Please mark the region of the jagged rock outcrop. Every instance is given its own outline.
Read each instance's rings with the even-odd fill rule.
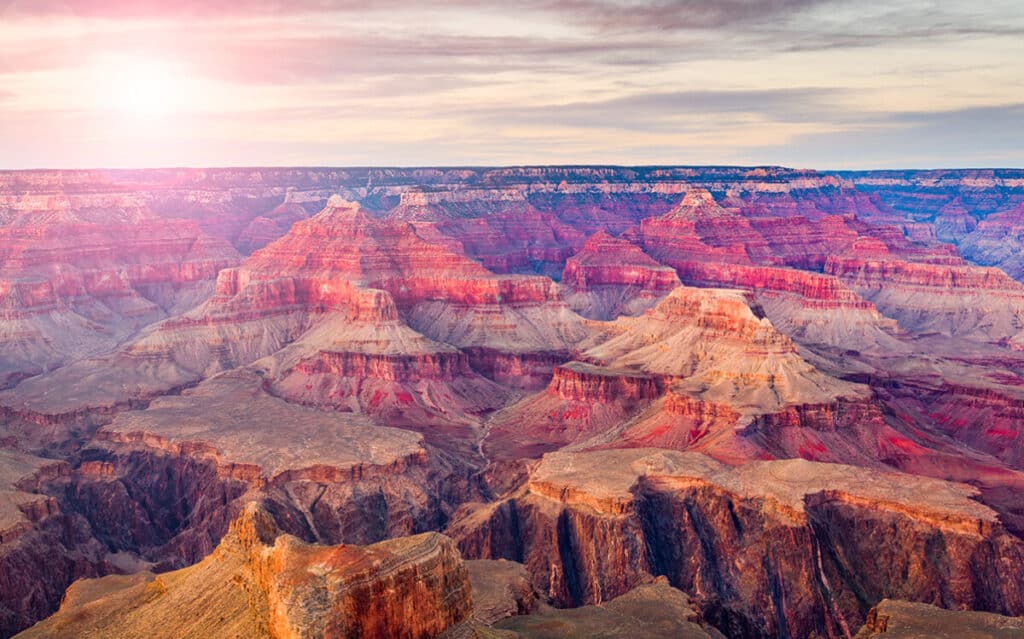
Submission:
[[[243,636],[281,639],[323,637],[424,639],[436,636],[467,618],[473,609],[468,572],[451,540],[435,533],[393,539],[364,547],[310,545],[280,531],[268,512],[252,504],[244,510],[211,556],[192,567],[161,575],[145,572],[76,583],[69,591],[58,613],[17,636],[22,637],[112,637],[135,636],[162,637],[200,636],[213,638]]]
[[[931,605],[892,600],[882,601],[869,612],[867,621],[853,639],[933,639],[937,637],[954,637],[966,639],[1007,639],[1020,636],[1024,631],[1024,618],[1012,618],[988,613],[944,610]]]
[[[657,445],[691,447],[700,438],[701,449],[722,458],[759,458],[764,452],[739,432],[755,418],[795,406],[829,404],[841,399],[864,402],[868,396],[867,388],[829,377],[801,358],[794,343],[775,329],[767,319],[757,316],[742,292],[677,287],[654,308],[635,318],[625,317],[604,326],[586,345],[594,344],[579,355],[583,362],[560,366],[547,390],[526,398],[492,416],[483,448],[497,460],[536,455],[572,443],[579,446]],[[666,402],[670,409],[682,408],[665,422]],[[667,390],[675,400],[656,402]]]
[[[662,579],[652,584],[640,586],[608,602],[574,609],[547,610],[535,615],[512,617],[495,625],[497,629],[513,632],[513,636],[525,639],[558,639],[566,637],[590,637],[598,639],[623,639],[640,636],[652,639],[720,639],[722,634],[700,622],[699,615],[693,608],[688,597],[670,586]]]
[[[567,261],[561,282],[567,293],[567,301],[573,310],[590,319],[611,320],[621,315],[636,315],[649,308],[680,283],[673,269],[659,264],[634,245],[600,231],[587,240],[582,250]]]
[[[81,211],[72,208],[72,203],[56,197],[39,202],[19,200],[12,212],[15,216],[0,228],[0,390],[24,379],[111,348],[148,323],[182,312],[209,296],[219,269],[237,264],[238,254],[227,244],[206,235],[189,222],[159,220],[133,200],[103,202],[102,209]]]
[[[466,557],[507,558],[525,563],[538,590],[563,606],[607,601],[660,574],[674,586],[691,594],[707,620],[730,637],[849,635],[862,624],[870,607],[889,596],[955,607],[963,606],[1013,615],[1024,613],[1024,591],[1016,574],[1024,558],[1024,542],[1004,530],[995,512],[973,500],[978,493],[967,486],[905,475],[796,460],[747,463],[738,467],[726,467],[700,454],[638,449],[579,453],[549,453],[531,473],[525,487],[498,502],[464,507],[448,529]],[[877,540],[883,536],[892,541],[881,548]]]
[[[763,217],[763,203],[753,208],[742,199],[732,208],[722,208],[706,190],[693,189],[676,209],[663,216],[644,220],[633,236],[634,241],[659,262],[675,269],[683,283],[694,286],[749,289],[774,323],[800,342],[840,349],[879,350],[891,349],[899,343],[892,336],[899,330],[894,320],[882,316],[872,304],[858,295],[837,278],[820,272],[829,256],[853,247],[866,229],[851,216],[824,215],[812,217]],[[912,247],[901,235],[889,241],[906,252]]]
[[[275,511],[280,527],[305,539],[327,543],[367,543],[439,528],[455,504],[471,495],[463,469],[425,447],[422,436],[408,431],[377,426],[363,415],[320,411],[288,403],[265,392],[256,373],[244,370],[220,375],[181,395],[157,399],[146,410],[121,412],[80,454],[80,464],[67,476],[53,481],[45,488],[67,510],[85,513],[98,537],[112,549],[137,553],[164,566],[179,567],[200,559],[212,550],[243,503],[256,498]]]
[[[124,564],[91,536],[87,523],[73,513],[62,511],[55,499],[39,491],[44,482],[69,473],[69,467],[65,462],[44,459],[0,449],[0,636],[10,636],[56,609],[67,586],[75,579],[100,575],[132,565]]]
[[[307,305],[321,298],[327,289],[341,297],[331,305],[350,304],[352,286],[359,291],[376,290],[392,299],[395,312],[415,330],[436,341],[477,352],[510,357],[565,351],[587,333],[582,321],[560,300],[556,286],[546,278],[515,275],[495,275],[464,255],[459,244],[434,230],[404,222],[373,220],[357,206],[336,198],[318,216],[296,225],[289,235],[255,254],[245,265],[242,277],[248,287],[259,281],[309,281],[312,285],[296,289],[311,298],[300,297],[295,302]],[[368,307],[390,306],[387,302],[378,301]]]

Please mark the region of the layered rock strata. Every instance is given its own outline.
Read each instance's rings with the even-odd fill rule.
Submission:
[[[701,454],[639,449],[576,453],[549,453],[531,473],[525,487],[501,501],[464,508],[448,530],[467,557],[506,558],[525,563],[538,590],[563,606],[605,602],[658,575],[692,595],[706,618],[729,637],[849,635],[863,623],[871,606],[889,596],[934,603],[950,608],[966,607],[1013,615],[1024,613],[1024,593],[1015,574],[1024,559],[1024,543],[1003,529],[995,512],[974,500],[978,493],[965,485],[845,466],[794,460],[748,463],[738,467],[726,467]],[[939,560],[931,550],[937,543],[945,549]],[[882,547],[876,542],[881,536],[897,540]]]
[[[310,545],[279,531],[269,513],[253,505],[244,510],[211,556],[189,568],[158,575],[149,572],[78,582],[69,590],[58,614],[17,636],[22,637],[179,637],[183,636],[292,638],[339,637],[423,639],[435,637],[469,616],[473,607],[468,573],[452,541],[435,533],[394,539],[363,547]]]

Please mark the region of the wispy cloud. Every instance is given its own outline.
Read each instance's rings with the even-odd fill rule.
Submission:
[[[1019,1],[901,0],[883,4],[840,0],[445,0],[427,3],[404,0],[197,0],[120,2],[113,0],[0,0],[0,134],[0,161],[15,166],[76,148],[75,161],[100,164],[106,156],[154,163],[166,151],[167,163],[194,156],[192,163],[237,163],[242,148],[251,162],[280,163],[308,152],[310,160],[402,164],[434,158],[433,163],[564,161],[645,162],[778,162],[837,166],[862,159],[889,165],[945,153],[978,154],[968,141],[983,140],[1006,159],[1013,134],[996,136],[994,123],[1021,125],[1013,104],[1024,91],[1024,10]],[[161,125],[118,133],[119,120],[106,111],[126,89],[82,80],[124,60],[169,61],[180,77],[168,81],[185,94],[179,114]],[[45,150],[31,131],[62,132],[62,144]]]
[[[825,132],[797,136],[786,145],[751,149],[752,154],[761,157],[793,158],[803,158],[798,164],[823,168],[892,168],[1019,167],[1024,165],[1024,103],[1004,105],[937,111],[923,111],[892,114],[877,117],[845,130]]]
[[[429,8],[440,9],[449,8],[556,14],[565,19],[604,29],[646,29],[713,28],[791,13],[832,0],[656,0],[648,3],[623,0],[440,0],[429,4]],[[130,2],[115,0],[5,0],[3,12],[8,19],[63,16],[122,19],[126,18],[211,17],[234,17],[314,13],[399,12],[413,8],[424,8],[424,3],[413,0],[377,0],[371,3],[355,0],[186,0],[171,2],[163,0],[137,0]]]
[[[840,89],[807,87],[761,90],[695,90],[641,93],[613,99],[532,107],[528,106],[510,112],[502,109],[479,110],[467,108],[464,115],[478,118],[488,125],[510,124],[555,125],[569,128],[638,130],[649,131],[681,130],[687,128],[698,129],[706,125],[693,117],[700,115],[730,116],[754,116],[766,122],[807,122],[824,117],[854,119],[856,114],[839,103],[846,92]]]

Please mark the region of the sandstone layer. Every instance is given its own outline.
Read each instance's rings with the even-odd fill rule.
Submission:
[[[728,636],[820,636],[849,634],[863,623],[870,607],[887,596],[934,603],[951,608],[962,606],[1012,615],[1024,613],[1024,593],[1016,576],[1024,559],[1024,543],[1004,529],[995,512],[974,500],[978,492],[966,485],[844,466],[795,460],[755,462],[729,468],[701,454],[638,449],[577,453],[549,453],[532,471],[523,489],[498,502],[465,507],[448,529],[468,558],[506,558],[525,563],[538,590],[562,606],[601,603],[659,575],[693,596],[705,618]],[[937,543],[946,549],[940,561],[928,550]],[[882,536],[892,542],[879,547]]]
[[[270,514],[252,505],[243,512],[212,555],[192,567],[158,575],[146,572],[76,583],[69,591],[58,614],[17,636],[22,637],[179,637],[183,636],[295,638],[332,637],[426,638],[435,636],[466,618],[473,608],[468,573],[451,541],[435,533],[395,539],[364,547],[309,545],[278,531]]]

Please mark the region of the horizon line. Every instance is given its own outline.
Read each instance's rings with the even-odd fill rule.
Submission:
[[[810,171],[821,173],[909,172],[958,171],[1024,171],[1024,166],[909,166],[894,168],[863,167],[842,169],[790,166],[782,164],[682,164],[662,163],[640,164],[590,163],[523,163],[519,164],[421,164],[411,165],[389,164],[339,164],[335,165],[321,164],[182,165],[174,166],[87,166],[71,167],[45,166],[10,168],[0,168],[0,174],[43,172],[130,172],[155,171],[247,170],[263,169],[284,170],[419,170],[426,169],[449,170],[491,170],[514,169],[565,169],[598,168],[635,170],[640,169],[780,169],[793,172]]]

